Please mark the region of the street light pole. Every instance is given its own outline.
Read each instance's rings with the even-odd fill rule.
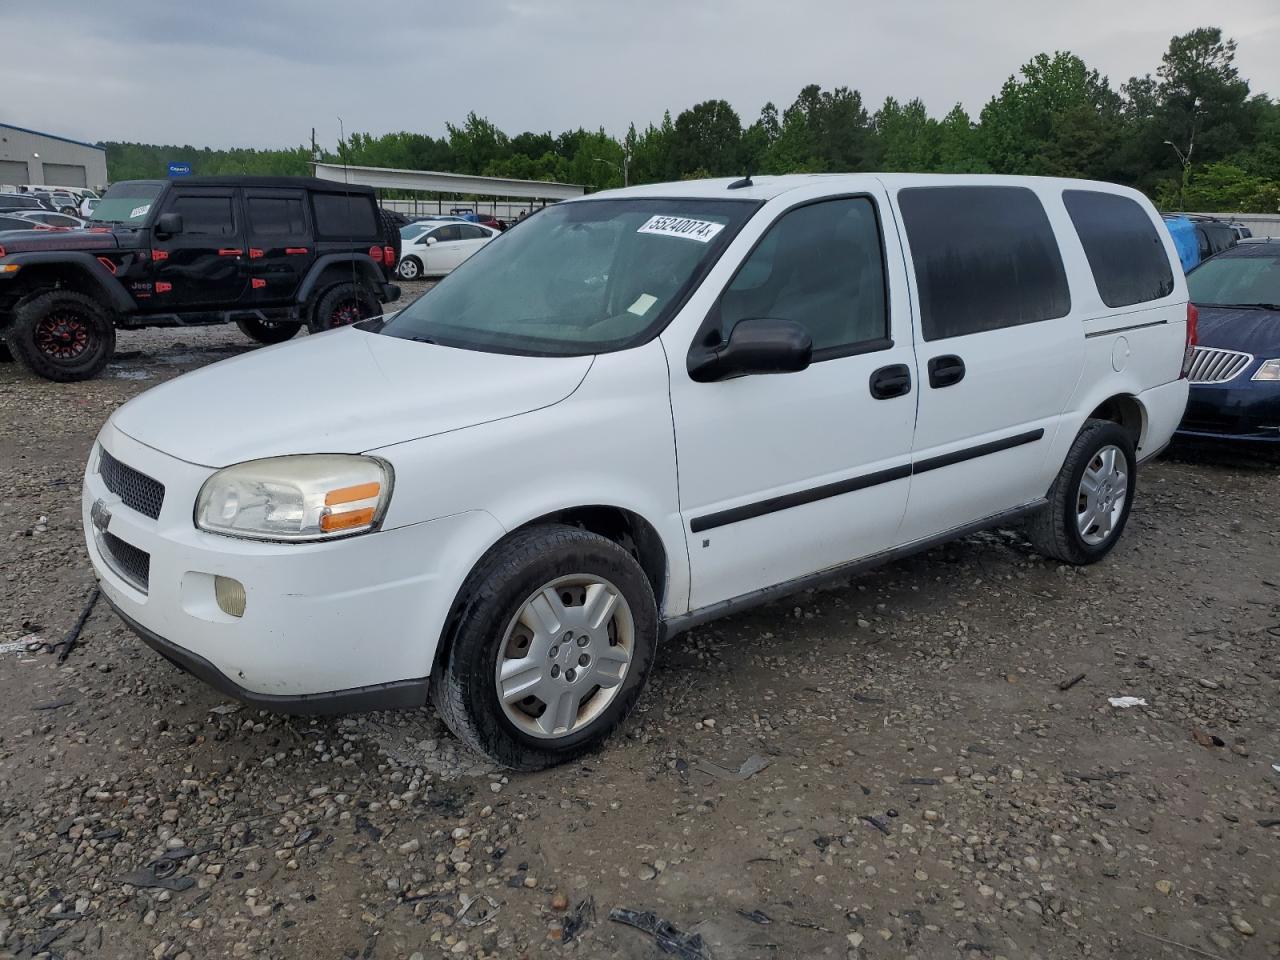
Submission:
[[[614,162],[606,159],[597,157],[593,158],[594,162],[601,163],[606,165],[621,173],[624,183],[624,188],[629,187],[629,159],[624,153],[623,162],[621,166]]]

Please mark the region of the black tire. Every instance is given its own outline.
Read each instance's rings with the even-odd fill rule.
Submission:
[[[459,612],[449,645],[440,658],[432,677],[432,699],[444,722],[466,745],[502,765],[519,770],[540,770],[572,759],[602,743],[631,711],[642,689],[653,662],[658,632],[657,604],[649,580],[635,559],[623,547],[599,535],[563,525],[546,525],[518,532],[499,544],[478,564],[459,593],[465,604]],[[627,672],[611,701],[582,730],[553,739],[535,737],[520,729],[504,712],[495,685],[495,671],[507,628],[528,598],[558,577],[578,574],[603,578],[612,583],[626,600],[634,627],[634,644]]]
[[[1122,534],[1131,510],[1137,487],[1137,466],[1132,438],[1121,426],[1111,421],[1088,420],[1069,449],[1063,465],[1048,494],[1046,506],[1031,517],[1027,525],[1027,534],[1037,551],[1049,558],[1073,565],[1084,565],[1098,562],[1112,550]],[[1106,447],[1115,447],[1124,455],[1127,480],[1125,496],[1118,518],[1113,522],[1109,533],[1098,543],[1089,542],[1081,532],[1078,521],[1082,480],[1086,470]]]
[[[418,280],[423,278],[424,268],[422,262],[415,257],[411,256],[403,259],[399,264],[397,268],[397,275],[400,279],[408,281]]]
[[[365,286],[355,283],[340,283],[326,290],[316,301],[308,323],[311,333],[317,333],[352,324],[378,315],[382,312],[380,302]]]
[[[385,244],[393,247],[395,256],[391,263],[386,265],[387,273],[393,273],[399,261],[402,250],[402,238],[399,229],[407,223],[407,218],[392,211],[380,210],[381,222]]]
[[[14,312],[12,324],[6,334],[6,340],[16,359],[32,373],[56,382],[74,382],[92,378],[102,371],[114,353],[116,334],[112,316],[99,302],[87,295],[67,290],[53,290],[32,297],[20,303]]]
[[[238,328],[248,337],[261,344],[275,344],[284,342],[294,337],[302,327],[302,322],[278,321],[265,321],[255,318],[248,318],[235,321]]]

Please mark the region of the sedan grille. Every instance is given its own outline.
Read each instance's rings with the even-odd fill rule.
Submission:
[[[142,550],[108,532],[100,534],[99,544],[105,557],[116,572],[144,593],[148,592],[150,555]]]
[[[1212,384],[1228,382],[1244,372],[1254,360],[1253,354],[1217,348],[1196,346],[1188,378],[1191,383]]]
[[[152,519],[158,519],[164,499],[165,488],[162,483],[120,462],[104,449],[100,449],[99,472],[106,487],[128,507]]]

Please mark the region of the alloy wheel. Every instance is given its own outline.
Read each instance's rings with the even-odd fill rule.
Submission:
[[[1096,452],[1084,471],[1077,494],[1077,526],[1082,539],[1091,546],[1100,545],[1108,539],[1122,516],[1128,492],[1127,460],[1122,450],[1114,445],[1106,445]]]
[[[495,667],[495,689],[505,717],[523,733],[541,739],[558,739],[579,732],[592,723],[614,700],[628,673],[635,648],[635,626],[630,607],[620,590],[607,580],[590,574],[560,577],[539,588],[524,601],[506,629]]]
[[[84,318],[73,312],[67,311],[59,311],[48,314],[35,325],[34,338],[37,348],[46,355],[58,360],[71,360],[77,358],[89,348],[91,334],[90,329]]]

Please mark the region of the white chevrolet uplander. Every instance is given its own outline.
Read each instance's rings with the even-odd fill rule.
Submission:
[[[302,714],[435,704],[460,739],[506,765],[528,769],[560,763],[607,737],[634,704],[666,635],[994,524],[1024,518],[1030,540],[1043,554],[1073,565],[1098,561],[1117,543],[1134,499],[1139,464],[1167,444],[1184,411],[1195,316],[1172,241],[1142,194],[1102,182],[981,176],[831,175],[686,182],[603,193],[548,208],[494,241],[403,312],[216,364],[152,389],[115,412],[100,433],[84,476],[83,517],[90,556],[106,598],[147,644],[217,689],[256,705]]]

